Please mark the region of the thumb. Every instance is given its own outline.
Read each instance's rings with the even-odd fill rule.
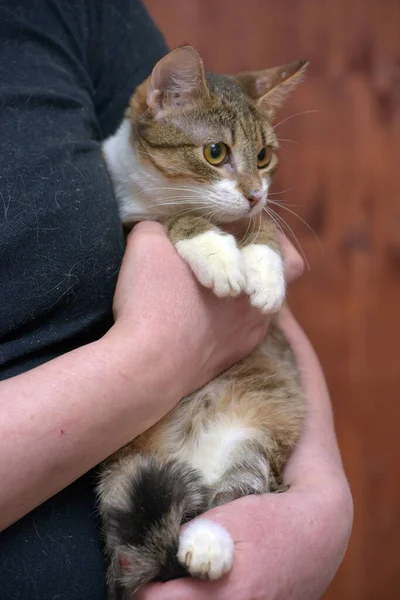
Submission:
[[[170,240],[164,227],[159,223],[152,221],[142,221],[137,224],[128,235],[126,251],[128,255],[135,256],[140,266],[147,268],[149,262],[153,264],[153,268],[160,268],[159,262],[169,261],[176,253],[173,245]]]
[[[168,238],[165,228],[159,223],[155,221],[142,221],[137,224],[133,228],[128,237],[128,239],[132,237],[145,236],[153,235],[159,237]]]

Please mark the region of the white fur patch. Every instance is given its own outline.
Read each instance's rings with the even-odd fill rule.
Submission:
[[[279,254],[267,245],[259,244],[251,244],[243,249],[242,252],[244,257],[246,273],[246,286],[245,291],[250,297],[251,304],[260,309],[265,313],[277,312],[281,307],[285,297],[285,286],[283,262]]]
[[[140,177],[140,170],[135,159],[130,141],[131,129],[131,125],[129,120],[125,119],[120,126],[116,133],[103,142],[102,147],[107,166],[112,180],[122,222],[127,224],[134,220],[135,215],[144,218],[149,216],[145,204],[140,202],[140,190],[135,184],[135,179]]]
[[[189,264],[199,281],[206,287],[212,289],[218,297],[237,296],[246,286],[243,257],[236,244],[235,238],[231,235],[223,234],[217,231],[208,231],[189,239],[182,240],[176,243],[177,250],[181,257]]]
[[[172,208],[166,205],[165,196],[188,195],[188,191],[180,189],[175,193],[170,192],[171,183],[153,166],[140,160],[141,153],[133,148],[131,141],[131,124],[129,119],[125,119],[115,134],[103,142],[102,147],[118,203],[120,216],[123,223],[129,225],[136,221],[146,219],[155,220],[162,216],[170,216],[176,208],[177,202],[172,200]]]
[[[209,193],[210,205],[215,206],[219,213],[219,222],[231,222],[249,215],[250,206],[247,200],[238,189],[235,180],[223,179],[209,186]]]
[[[237,421],[234,421],[228,417],[224,418],[221,416],[218,420],[212,423],[209,427],[205,427],[197,432],[196,445],[191,447],[191,451],[185,457],[192,467],[200,471],[203,475],[208,485],[212,486],[216,484],[231,467],[234,462],[238,459],[238,452],[240,452],[241,442],[248,441],[257,438],[257,431]]]
[[[205,519],[200,518],[190,523],[180,535],[178,552],[177,557],[179,561],[188,571],[192,576],[201,578],[214,580],[219,578],[230,571],[233,562],[234,548],[233,540],[227,530],[220,525]]]

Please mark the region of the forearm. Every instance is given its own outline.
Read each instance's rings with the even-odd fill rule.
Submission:
[[[236,361],[247,355],[262,338],[265,326],[263,317],[247,303],[246,298],[224,301],[200,287],[187,266],[178,255],[162,227],[156,223],[140,223],[130,235],[119,274],[113,305],[115,324],[101,340],[76,350],[24,374],[0,383],[0,530],[57,492],[164,416],[181,398],[199,388]]]
[[[115,341],[116,336],[109,335],[98,342],[85,346],[24,374],[0,383],[1,421],[0,448],[0,529],[4,528],[62,489],[160,418],[165,401],[158,409],[154,408],[157,382],[150,374],[149,363],[153,358],[141,344],[129,348],[130,355],[129,365],[135,365],[132,370],[124,359],[124,352]]]
[[[301,439],[286,468],[285,477],[290,484],[292,491],[308,494],[314,490],[314,497],[317,503],[321,504],[319,510],[330,521],[335,515],[337,526],[335,533],[340,547],[344,552],[343,539],[350,535],[353,513],[353,505],[350,489],[344,471],[336,437],[331,403],[324,376],[317,357],[307,337],[289,310],[285,308],[281,315],[281,323],[296,355],[307,396],[307,417]]]

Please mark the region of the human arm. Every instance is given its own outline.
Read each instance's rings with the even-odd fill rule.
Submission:
[[[308,400],[308,416],[301,440],[286,469],[285,478],[291,486],[287,493],[276,495],[250,496],[208,512],[209,518],[224,525],[235,541],[235,558],[232,571],[219,582],[205,582],[187,579],[161,584],[152,584],[137,595],[137,600],[204,600],[211,597],[216,600],[313,600],[320,597],[331,581],[343,557],[352,526],[352,499],[343,469],[335,436],[330,399],[318,360],[308,340],[291,314],[286,308],[281,314],[281,322],[292,344],[301,369]]]
[[[184,395],[199,387],[250,350],[262,337],[266,327],[265,322],[255,310],[250,308],[246,298],[220,300],[199,285],[184,262],[179,258],[161,226],[153,223],[140,224],[129,238],[117,285],[114,302],[115,324],[100,340],[77,349],[23,374],[0,383],[1,420],[0,452],[0,529],[4,528],[77,478],[162,417]]]

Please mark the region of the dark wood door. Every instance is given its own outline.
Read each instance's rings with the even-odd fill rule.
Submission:
[[[282,211],[304,250],[311,269],[290,291],[290,303],[320,355],[331,390],[340,445],[355,501],[355,521],[353,534],[344,563],[324,598],[328,600],[396,600],[400,598],[400,481],[398,463],[400,456],[400,318],[400,72],[400,0],[167,0],[147,0],[147,5],[172,47],[187,41],[198,47],[209,69],[224,72],[262,68],[304,57],[311,61],[308,79],[292,96],[280,114],[279,134],[281,141],[281,166],[273,190],[286,207]],[[296,211],[317,234],[323,251],[308,228],[288,211]]]

